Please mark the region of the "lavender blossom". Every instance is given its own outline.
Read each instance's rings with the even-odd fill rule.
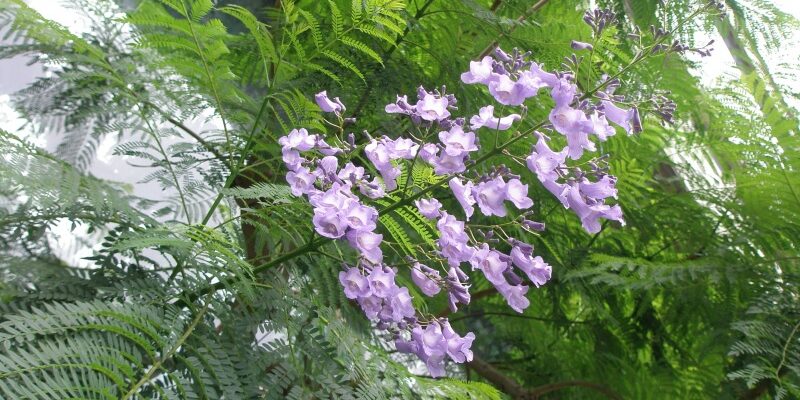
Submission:
[[[475,338],[474,333],[470,332],[463,337],[457,334],[452,328],[447,320],[443,320],[441,323],[443,336],[445,338],[446,342],[447,353],[453,361],[460,363],[472,361],[473,357],[473,354],[470,348]]]
[[[437,219],[440,215],[440,209],[442,205],[437,199],[433,198],[429,199],[420,199],[414,202],[415,204],[422,215],[426,218],[431,219]]]
[[[479,150],[475,143],[475,136],[474,132],[464,132],[463,128],[459,125],[455,125],[448,131],[443,131],[439,133],[439,139],[445,146],[444,152],[449,156],[456,157],[463,156],[471,152]]]
[[[638,110],[634,107],[626,110],[616,106],[613,102],[606,100],[601,101],[603,111],[608,120],[623,128],[629,135],[636,133],[641,132],[641,123],[639,120]]]
[[[568,145],[568,154],[571,159],[579,159],[583,154],[583,150],[596,151],[595,144],[589,141],[588,134],[592,128],[588,119],[583,111],[568,106],[556,107],[551,112],[549,118],[556,131],[566,136]]]
[[[301,167],[302,163],[306,161],[305,159],[301,157],[299,151],[285,146],[282,150],[282,159],[285,164],[290,171],[295,171]]]
[[[314,186],[317,179],[317,175],[311,172],[306,168],[300,166],[294,171],[289,171],[286,176],[286,179],[290,186],[292,194],[295,196],[301,196],[308,193]]]
[[[521,313],[530,305],[530,301],[526,297],[529,287],[525,285],[512,285],[504,281],[503,283],[494,285],[501,295],[505,298],[508,305],[517,312]]]
[[[593,48],[592,44],[573,40],[571,42],[571,48],[574,50],[593,50]]]
[[[445,119],[449,117],[450,113],[447,108],[449,103],[447,99],[428,93],[422,99],[418,101],[415,107],[417,113],[423,120],[430,121],[437,121]]]
[[[529,87],[522,83],[513,81],[508,75],[499,75],[496,79],[489,82],[488,86],[490,94],[500,103],[505,105],[516,106],[521,105],[527,98],[531,96]]]
[[[314,210],[314,215],[312,221],[315,228],[316,232],[323,236],[334,239],[340,238],[345,234],[347,226],[346,222],[338,213],[329,211],[329,210],[322,208],[318,208]]]
[[[506,279],[503,274],[509,266],[509,263],[503,255],[497,251],[490,248],[484,243],[474,254],[470,261],[473,268],[482,271],[487,279],[496,286],[498,285],[507,284]]]
[[[524,272],[535,286],[539,287],[547,282],[551,278],[552,270],[551,266],[545,263],[540,256],[532,257],[532,249],[528,250],[520,246],[514,246],[510,254],[511,257],[515,266]]]
[[[467,180],[466,184],[462,183],[461,179],[457,178],[453,178],[448,183],[455,197],[464,210],[467,220],[470,219],[474,212],[474,205],[476,201],[472,195],[473,183]]]
[[[501,217],[506,216],[507,211],[503,203],[506,198],[506,184],[502,178],[498,177],[491,180],[478,184],[473,190],[476,201],[482,213],[487,216],[495,215]]]
[[[395,272],[390,268],[383,266],[378,266],[373,268],[368,277],[370,287],[374,295],[380,298],[389,298],[392,293],[395,286]]]
[[[529,208],[533,205],[533,201],[528,196],[528,185],[523,183],[518,179],[515,178],[510,180],[506,184],[506,199],[510,201],[519,209],[525,209]]]
[[[530,156],[526,158],[527,165],[530,170],[535,173],[541,182],[550,181],[555,181],[558,177],[557,171],[565,162],[567,154],[567,148],[557,152],[551,150],[543,136],[541,134]]]
[[[614,128],[609,125],[607,120],[605,116],[597,112],[593,112],[589,117],[589,122],[591,126],[590,132],[596,135],[600,141],[605,141],[609,137],[615,135],[616,132]]]
[[[581,220],[583,226],[586,231],[593,234],[599,232],[601,228],[599,221],[600,218],[618,221],[624,225],[624,221],[621,208],[617,205],[610,206],[605,204],[600,200],[588,197],[581,193],[579,184],[572,184],[566,186],[564,193],[564,197],[568,203],[568,207],[576,213]]]
[[[356,299],[360,297],[365,297],[371,294],[369,283],[366,277],[362,275],[359,269],[355,267],[351,267],[346,271],[339,272],[339,280],[344,288],[345,296],[349,299]]]
[[[279,139],[279,144],[285,149],[295,149],[301,151],[307,151],[312,149],[316,145],[317,137],[316,135],[310,135],[305,128],[291,130],[287,136],[284,136]]]
[[[415,263],[411,271],[411,276],[412,280],[426,296],[432,297],[439,293],[442,289],[437,282],[440,278],[439,272],[418,263]]]
[[[333,112],[338,115],[346,109],[338,97],[337,97],[332,100],[328,98],[326,91],[319,92],[315,96],[315,100],[318,106],[325,112]]]
[[[506,130],[510,128],[513,122],[520,120],[521,116],[518,114],[511,114],[507,116],[498,118],[494,116],[494,106],[488,105],[480,109],[479,114],[471,117],[470,121],[471,129],[476,130],[482,127],[498,130]]]
[[[345,234],[350,246],[357,250],[364,258],[373,264],[378,264],[382,261],[383,255],[380,246],[383,236],[369,231],[350,230]]]
[[[495,79],[495,74],[493,72],[493,65],[494,61],[491,56],[486,56],[480,61],[470,61],[470,71],[461,74],[461,81],[467,84],[476,84],[474,83],[488,84],[493,79]]]

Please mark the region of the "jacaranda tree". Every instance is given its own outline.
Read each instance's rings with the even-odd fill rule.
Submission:
[[[6,35],[1,57],[29,57],[49,72],[11,97],[14,109],[27,123],[0,130],[0,277],[0,398],[199,398],[203,399],[430,398],[633,398],[800,398],[800,150],[795,61],[775,65],[800,23],[766,0],[579,1],[469,0],[284,0],[280,1],[144,0],[140,1],[74,0],[68,4],[88,17],[92,29],[81,35],[45,18],[21,0],[0,0],[0,22]],[[142,171],[140,184],[160,188],[156,194],[96,176],[98,148],[111,139],[115,166]],[[716,49],[726,48],[740,75],[701,83]],[[34,145],[26,131],[58,142],[50,152]],[[65,237],[74,238],[77,248],[65,248]]]

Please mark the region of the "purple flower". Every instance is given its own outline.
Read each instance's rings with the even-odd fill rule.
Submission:
[[[510,201],[519,209],[527,209],[533,205],[533,201],[528,196],[528,185],[523,183],[518,179],[515,178],[510,180],[506,184],[506,199]]]
[[[454,362],[461,363],[472,361],[473,357],[473,354],[470,348],[475,338],[474,333],[470,332],[463,337],[457,334],[452,328],[447,320],[441,322],[442,328],[442,332],[447,344],[447,353]]]
[[[423,120],[430,121],[437,121],[445,119],[449,117],[451,113],[447,110],[448,104],[448,99],[428,93],[424,95],[421,100],[418,101],[415,107],[417,113]]]
[[[425,218],[432,219],[437,219],[440,215],[440,209],[442,205],[436,198],[432,198],[430,199],[420,199],[414,202],[421,213]]]
[[[357,298],[359,304],[364,312],[366,317],[371,320],[374,320],[382,309],[383,299],[373,294],[371,294],[366,296]]]
[[[476,201],[472,194],[473,188],[473,184],[470,180],[465,184],[458,178],[453,178],[448,183],[455,197],[464,210],[467,220],[470,219],[474,212],[474,205]]]
[[[507,116],[499,118],[494,116],[494,106],[488,105],[480,109],[479,114],[471,117],[470,121],[471,129],[476,130],[482,127],[498,130],[506,130],[510,128],[513,122],[520,120],[521,116],[518,114],[511,114]]]
[[[406,138],[398,138],[393,141],[385,137],[382,141],[390,158],[413,159],[417,154],[419,147],[420,146],[410,139]]]
[[[617,198],[617,190],[615,186],[616,182],[616,177],[609,175],[604,175],[598,182],[592,182],[587,179],[584,179],[579,182],[579,188],[582,195],[599,200],[611,197]]]
[[[558,83],[559,79],[557,75],[553,73],[549,73],[543,70],[540,65],[534,62],[531,66],[529,71],[523,71],[520,77],[520,81],[525,81],[530,90],[535,89],[537,92],[540,88],[547,87],[555,87]]]
[[[385,113],[398,113],[410,115],[414,113],[414,106],[411,106],[408,102],[407,96],[406,95],[402,96],[397,96],[395,103],[391,103],[385,106]]]
[[[384,183],[386,190],[391,191],[397,189],[397,179],[401,174],[401,170],[396,167],[384,168],[386,169],[378,170]]]
[[[391,162],[391,158],[388,149],[384,143],[373,139],[365,148],[365,153],[367,157],[373,164],[378,171],[392,167]]]
[[[434,320],[424,331],[418,324],[412,331],[412,338],[417,344],[417,356],[424,361],[432,377],[437,377],[444,376],[444,358],[446,355],[446,341],[441,333],[441,329]]]
[[[440,237],[466,243],[468,241],[468,237],[465,232],[465,224],[446,212],[442,212],[442,217],[438,220],[437,227],[440,233]]]
[[[440,233],[440,237],[437,241],[440,251],[451,266],[457,266],[461,263],[470,260],[474,252],[472,248],[467,245],[469,239],[464,230],[464,223],[443,211],[441,219],[436,223]]]
[[[602,110],[607,118],[607,119],[623,128],[630,135],[636,133],[641,132],[641,123],[639,119],[638,109],[634,107],[627,110],[618,107],[613,102],[606,100],[601,101],[602,106]]]
[[[434,173],[437,175],[445,175],[455,173],[459,173],[465,171],[466,167],[465,163],[466,155],[453,156],[443,153],[437,158],[433,159],[432,164],[434,168]]]
[[[346,271],[339,272],[339,280],[344,288],[345,296],[349,299],[356,299],[361,297],[370,296],[370,290],[369,283],[365,276],[362,275],[359,269],[355,267],[351,267]]]
[[[500,176],[489,181],[478,184],[473,190],[473,194],[482,213],[487,216],[495,215],[501,217],[506,216],[507,211],[503,203],[506,198],[506,184]]]
[[[313,188],[317,178],[315,174],[310,172],[307,168],[301,166],[294,171],[289,171],[286,176],[286,179],[290,186],[292,194],[295,196],[300,196],[309,192]]]
[[[426,162],[432,165],[439,151],[439,147],[432,143],[427,143],[422,146],[419,152],[419,157]]]
[[[319,168],[317,172],[320,176],[325,177],[330,177],[328,176],[336,177],[336,173],[338,169],[338,159],[333,156],[326,156],[317,162]]]
[[[551,86],[546,81],[553,79],[557,79],[554,74],[549,74],[540,70],[534,69],[534,66],[539,67],[534,64],[531,68],[531,70],[521,72],[517,83],[524,87],[524,93],[526,98],[536,96],[541,88]]]
[[[558,152],[552,152],[543,136],[540,136],[531,155],[526,159],[528,168],[537,175],[538,179],[543,182],[548,181],[555,181],[558,177],[557,171],[565,162],[567,154],[566,148]]]
[[[572,39],[571,44],[572,49],[577,50],[593,50],[593,46],[591,44],[583,42],[573,40]]]
[[[378,266],[373,269],[368,277],[371,289],[373,294],[381,298],[388,298],[392,293],[395,286],[396,288],[395,279],[395,272],[390,268],[383,266]]]
[[[470,295],[468,289],[464,284],[468,277],[466,275],[458,266],[451,266],[446,277],[448,293],[448,304],[452,312],[457,312],[457,303],[469,304],[470,300]]]
[[[551,266],[545,263],[540,256],[532,257],[532,252],[524,250],[518,246],[514,246],[510,254],[514,264],[527,275],[533,284],[538,287],[546,283],[551,278],[552,270]]]
[[[564,194],[566,189],[567,185],[562,183],[558,183],[555,181],[549,180],[547,181],[542,181],[543,186],[561,202],[564,207],[569,208],[569,206]]]
[[[339,154],[343,151],[341,149],[331,146],[324,141],[325,140],[317,136],[316,148],[319,152],[326,156],[334,156]]]
[[[431,321],[425,329],[421,333],[422,352],[428,356],[442,355],[446,354],[447,346],[440,324],[436,321]]]
[[[391,308],[391,320],[395,322],[400,322],[407,318],[412,318],[415,316],[416,312],[412,304],[412,298],[407,287],[399,287],[395,286],[393,289],[391,294],[388,298],[389,307]]]
[[[284,136],[279,139],[279,144],[281,144],[284,149],[295,149],[301,151],[307,151],[312,149],[316,145],[317,137],[316,135],[309,135],[307,130],[303,128],[293,130],[286,136]]]
[[[367,231],[351,230],[347,232],[346,236],[351,247],[352,247],[359,251],[363,257],[372,263],[377,264],[382,261],[382,251],[380,247],[383,235]]]
[[[592,127],[590,122],[583,111],[567,106],[563,106],[552,109],[549,118],[556,131],[566,136],[568,145],[568,156],[573,159],[578,159],[582,156],[584,149],[590,151],[595,151],[594,143],[588,140],[588,132],[591,132]]]
[[[565,79],[559,79],[551,91],[551,95],[555,103],[555,108],[567,107],[571,105],[576,95],[577,90],[577,86]]]
[[[332,100],[328,98],[326,91],[319,92],[315,96],[315,100],[318,106],[325,112],[333,112],[339,114],[346,109],[338,97],[337,97]]]
[[[418,352],[418,343],[412,340],[405,340],[399,336],[395,339],[395,346],[398,352],[403,353],[410,354]]]
[[[470,152],[477,151],[478,149],[475,143],[475,136],[474,132],[465,132],[461,126],[457,125],[453,125],[449,131],[441,131],[439,134],[439,139],[445,146],[445,153],[450,156],[457,157],[462,156]]]
[[[507,75],[498,75],[496,79],[488,83],[489,93],[501,104],[516,106],[522,104],[528,96],[529,90],[525,84],[512,81]]]
[[[463,262],[469,261],[474,253],[474,249],[467,245],[466,241],[461,241],[451,238],[441,238],[437,240],[437,244],[443,257],[447,259],[449,266],[457,266]]]
[[[348,162],[338,173],[338,178],[342,180],[347,182],[354,183],[362,179],[364,175],[365,171],[363,167],[357,166],[350,162]]]
[[[616,132],[614,128],[609,125],[605,116],[597,112],[595,112],[589,116],[589,121],[591,125],[591,133],[595,134],[600,141],[605,141],[609,137],[615,135]]]
[[[306,160],[300,156],[299,151],[285,146],[282,150],[282,159],[289,170],[292,171],[297,170],[302,164]]]
[[[359,189],[362,194],[372,199],[376,199],[381,198],[385,196],[385,189],[383,185],[379,182],[378,178],[374,178],[370,183],[363,182],[359,185]]]
[[[506,300],[509,306],[517,312],[521,313],[530,305],[530,301],[527,299],[526,294],[529,289],[529,287],[525,285],[511,285],[505,282],[495,285],[498,291]]]
[[[324,208],[316,208],[314,211],[314,215],[312,220],[316,230],[321,235],[329,238],[336,239],[342,237],[345,233],[347,226],[347,222],[336,213]]]
[[[337,213],[344,209],[347,204],[354,198],[348,186],[343,185],[339,183],[334,183],[327,191],[315,196],[309,196],[309,202],[316,208],[331,208],[333,213]]]
[[[440,292],[441,288],[437,282],[440,278],[439,272],[418,263],[415,263],[411,271],[411,276],[412,280],[420,289],[424,294],[430,297],[434,296]]]
[[[376,223],[378,216],[377,211],[372,207],[363,205],[356,200],[352,200],[347,208],[344,212],[343,216],[347,222],[348,226],[354,230],[363,231],[373,231],[376,227]]]
[[[581,220],[583,226],[586,231],[593,234],[599,232],[601,227],[599,221],[600,218],[618,221],[624,225],[624,222],[621,208],[617,205],[611,206],[607,205],[596,199],[588,198],[584,198],[581,192],[578,184],[566,185],[563,195],[567,202],[569,208],[578,215]]]
[[[486,56],[480,61],[470,61],[470,68],[469,72],[461,73],[461,79],[463,83],[470,84],[478,83],[487,84],[497,76],[493,72],[493,65],[494,61],[491,56]]]
[[[391,162],[392,157],[389,150],[389,149],[383,141],[372,140],[365,148],[365,152],[368,158],[373,164],[380,174],[385,184],[386,190],[390,191],[397,188],[396,178],[400,176],[401,172],[399,168],[393,166]]]
[[[503,254],[497,251],[489,248],[487,244],[484,243],[474,254],[470,262],[474,269],[481,270],[489,281],[496,286],[507,282],[503,274],[509,266],[508,261],[504,260]]]

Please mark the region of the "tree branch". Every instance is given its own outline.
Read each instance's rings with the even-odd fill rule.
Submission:
[[[512,33],[515,30],[519,23],[522,23],[534,13],[547,4],[549,0],[540,0],[532,6],[530,8],[517,18],[517,25],[512,26],[509,31],[500,36],[505,36]],[[488,56],[491,52],[495,50],[499,44],[499,38],[498,38],[485,48],[478,57],[478,59],[482,59],[483,57]],[[496,10],[495,5],[499,6],[500,0],[496,0],[492,7],[495,7],[492,11]]]
[[[593,390],[601,393],[608,398],[616,400],[622,400],[622,396],[611,389],[603,385],[587,381],[577,380],[566,381],[543,385],[530,389],[524,387],[511,378],[504,374],[494,366],[481,359],[480,357],[474,356],[472,361],[467,364],[469,368],[473,370],[505,393],[518,400],[532,400],[537,399],[546,394],[559,390],[572,387],[581,387]]]

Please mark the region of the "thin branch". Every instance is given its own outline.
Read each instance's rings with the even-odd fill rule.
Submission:
[[[621,400],[623,397],[611,389],[603,385],[587,381],[577,380],[567,381],[543,385],[532,389],[527,389],[515,381],[504,374],[494,366],[483,360],[480,357],[474,356],[472,361],[467,364],[469,368],[473,370],[486,379],[495,386],[515,399],[524,400],[530,400],[539,399],[541,396],[551,392],[570,387],[582,387],[597,391],[603,394],[608,398],[616,400]]]
[[[540,0],[532,6],[521,15],[517,19],[517,24],[513,25],[508,31],[500,36],[506,36],[512,33],[520,23],[524,22],[528,18],[535,12],[547,4],[549,0]],[[482,51],[478,58],[479,59],[488,56],[491,52],[495,50],[499,44],[499,38],[494,41]],[[500,0],[496,0],[492,7],[495,7],[492,11],[496,10],[495,5],[499,6]]]
[[[164,362],[170,359],[191,335],[202,320],[205,314],[208,310],[211,302],[207,301],[203,308],[194,319],[190,325],[178,340],[167,352],[164,356],[159,359],[149,368],[141,379],[137,382],[131,388],[122,398],[122,400],[126,400],[132,397],[143,385],[149,381],[155,372],[160,369]]]

